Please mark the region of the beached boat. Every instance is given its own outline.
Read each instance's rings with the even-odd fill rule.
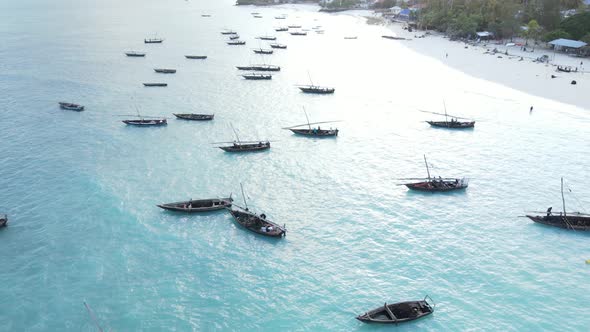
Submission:
[[[233,201],[231,194],[229,198],[213,199],[190,200],[181,202],[168,203],[164,204],[156,205],[163,209],[167,210],[190,213],[206,212],[220,210],[224,209],[231,206]]]
[[[228,45],[245,45],[246,43],[245,41],[235,40],[227,42]]]
[[[564,66],[558,65],[556,69],[557,71],[569,73],[573,72],[577,72],[577,68],[575,69],[574,69],[570,66]]]
[[[307,32],[303,31],[294,31],[290,32],[291,35],[298,36],[306,36],[307,34]]]
[[[159,38],[146,38],[145,40],[144,38],[144,43],[148,44],[161,43],[164,41],[163,39]]]
[[[157,73],[161,73],[170,74],[176,73],[177,70],[175,69],[166,69],[156,68],[153,70]]]
[[[254,64],[256,65],[244,66],[237,66],[235,67],[239,70],[260,71],[280,71],[280,66],[273,65],[259,64]]]
[[[273,54],[274,51],[271,49],[264,49],[261,48],[257,49],[253,49],[253,52],[257,54]]]
[[[167,83],[144,83],[142,84],[146,87],[166,87],[167,85]]]
[[[469,182],[467,178],[453,178],[431,177],[428,163],[424,154],[424,159],[427,171],[428,178],[414,178],[400,179],[403,180],[418,180],[419,182],[404,183],[403,185],[412,190],[432,192],[444,192],[463,189],[467,188]]]
[[[173,113],[177,118],[185,120],[200,121],[204,121],[213,120],[214,118],[214,114],[192,114],[194,113],[183,114]]]
[[[146,53],[139,52],[133,51],[129,51],[131,52],[125,52],[125,55],[129,57],[145,57]]]
[[[273,43],[269,44],[271,48],[276,49],[286,49],[287,47],[287,45],[278,43]]]
[[[59,102],[59,105],[61,109],[67,110],[78,111],[76,112],[84,111],[85,107],[82,105],[72,103],[64,102]]]
[[[434,127],[446,128],[451,129],[463,129],[474,128],[475,122],[471,120],[467,121],[459,121],[458,119],[466,120],[466,118],[456,116],[448,115],[446,108],[446,104],[443,100],[445,114],[433,112],[423,111],[422,112],[440,115],[445,115],[445,121],[425,121],[430,125]],[[451,117],[450,122],[447,118]]]
[[[435,304],[429,296],[427,296],[422,300],[401,302],[390,304],[385,303],[383,306],[376,308],[356,317],[358,320],[369,323],[397,324],[415,320],[429,315],[433,313],[435,308]],[[428,298],[432,304],[427,301]]]
[[[238,33],[232,30],[225,30],[220,33],[223,35],[233,35]]]
[[[0,227],[5,227],[7,225],[8,219],[7,215],[6,214],[2,214],[1,216],[0,214]]]
[[[257,39],[264,40],[268,40],[273,41],[277,39],[275,36],[261,36],[257,37]]]
[[[271,80],[273,75],[269,74],[254,73],[251,73],[242,75],[241,76],[248,80]]]
[[[279,27],[275,28],[275,31],[278,32],[285,32],[289,30],[289,28],[285,27]]]
[[[207,59],[207,56],[199,55],[185,55],[185,58],[190,59]]]
[[[545,215],[525,215],[534,222],[550,226],[572,230],[579,231],[590,231],[590,215],[588,214],[577,212],[566,212],[565,199],[563,191],[563,178],[561,178],[561,191],[563,208],[563,212],[553,213],[551,207],[548,208]]]
[[[267,219],[265,214],[257,214],[250,211],[246,202],[242,184],[240,184],[244,201],[245,209],[233,203],[231,208],[227,208],[234,219],[239,225],[255,233],[266,236],[279,238],[286,235],[286,230],[285,226],[281,226]]]
[[[324,121],[320,122],[310,123],[308,116],[304,107],[304,113],[307,120],[306,124],[297,125],[283,128],[291,131],[295,134],[306,136],[317,137],[333,137],[337,136],[339,131],[337,128],[333,129],[332,128],[328,129],[323,129],[319,126],[316,128],[312,128],[311,125],[338,122],[336,121]],[[306,126],[309,128],[297,128]]]

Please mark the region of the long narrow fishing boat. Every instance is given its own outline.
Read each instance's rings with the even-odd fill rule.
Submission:
[[[427,295],[423,300],[401,302],[390,304],[385,303],[384,305],[356,317],[358,320],[369,323],[397,324],[419,319],[434,313],[435,305],[431,298]],[[426,300],[429,299],[433,303],[432,305]]]
[[[158,44],[163,42],[164,40],[160,38],[146,38],[145,40],[144,38],[144,43],[148,44],[152,44],[156,43]]]
[[[177,118],[185,120],[200,121],[204,121],[213,120],[214,118],[214,114],[192,114],[194,113],[183,114],[173,113]]]
[[[301,25],[288,25],[288,28],[292,28],[296,29],[301,28]]]
[[[280,66],[263,64],[253,64],[255,65],[245,66],[237,66],[235,67],[239,70],[260,71],[280,71]]]
[[[156,68],[153,70],[157,73],[171,74],[176,73],[177,70],[175,69],[168,69],[160,68]]]
[[[280,238],[286,235],[286,226],[281,226],[267,219],[265,213],[257,214],[250,211],[246,202],[242,184],[240,184],[244,201],[245,209],[234,204],[228,210],[236,222],[241,226],[255,233],[270,237]]]
[[[1,216],[0,214],[0,227],[5,227],[7,225],[8,219],[7,215],[6,214],[2,214]]]
[[[79,111],[84,111],[85,107],[82,105],[72,103],[64,102],[59,102],[59,105],[61,109],[74,111],[81,112]]]
[[[141,119],[122,120],[122,122],[128,125],[137,126],[159,126],[168,124],[166,119]]]
[[[253,73],[255,72],[252,73],[241,75],[244,79],[249,80],[271,80],[273,75],[269,74]]]
[[[270,141],[236,141],[232,142],[226,142],[232,145],[219,146],[219,148],[227,152],[254,152],[266,150],[270,149]]]
[[[466,119],[457,116],[447,115],[446,104],[443,100],[444,109],[445,113],[444,114],[433,112],[426,112],[431,114],[444,115],[446,120],[442,121],[426,121],[430,126],[434,127],[453,129],[463,129],[474,128],[475,121],[460,121],[457,119]],[[449,122],[448,117],[452,117]]]
[[[563,212],[555,213],[552,212],[552,207],[548,208],[545,215],[525,215],[534,222],[550,226],[572,230],[579,231],[590,231],[590,215],[579,212],[566,212],[565,199],[563,188],[563,178],[561,178],[561,191],[563,208]]]
[[[232,30],[225,30],[220,33],[223,35],[233,35],[237,34],[237,32]]]
[[[328,129],[321,129],[319,124],[336,122],[338,121],[327,121],[311,123],[310,124],[308,116],[304,108],[304,112],[307,120],[306,124],[297,125],[283,128],[291,131],[295,134],[306,136],[317,137],[333,137],[337,136],[339,131],[337,128],[333,129],[332,128]],[[318,124],[318,128],[312,128],[311,125]],[[307,126],[309,128],[299,128],[297,127]]]
[[[264,49],[261,48],[257,49],[253,49],[253,52],[257,54],[267,54],[265,55],[273,54],[274,51],[271,49]]]
[[[276,49],[286,49],[287,47],[287,45],[278,43],[273,43],[269,44],[271,48]]]
[[[404,180],[419,180],[419,182],[405,183],[403,185],[412,190],[432,192],[444,192],[463,189],[467,188],[469,182],[467,178],[453,178],[431,177],[428,163],[424,154],[424,159],[427,171],[428,178],[410,178]]]
[[[287,27],[279,27],[275,28],[275,31],[278,32],[285,32],[289,30],[289,28]]]
[[[266,35],[268,36],[261,36],[257,37],[257,39],[264,40],[273,41],[277,39],[275,36],[270,36]]]
[[[303,31],[294,31],[290,32],[291,35],[296,36],[306,36],[307,34],[307,32]]]
[[[236,34],[229,36],[230,41],[231,40],[235,40],[240,38],[240,36]]]
[[[191,213],[206,212],[220,210],[231,207],[233,200],[230,194],[230,197],[218,199],[219,198],[209,199],[193,200],[191,199],[187,201],[168,203],[156,205],[159,207],[166,210],[182,212]]]
[[[404,40],[407,38],[400,37],[389,35],[382,35],[382,38],[396,40]]]
[[[245,41],[237,40],[231,40],[233,41],[229,41],[228,40],[227,45],[245,45],[246,43]]]
[[[144,83],[142,84],[146,87],[166,87],[167,85],[167,83]]]
[[[207,56],[201,55],[185,55],[185,58],[190,59],[207,59]]]
[[[314,85],[311,76],[308,71],[308,77],[310,81],[311,85],[300,85],[298,86],[301,91],[305,93],[318,94],[331,94],[335,92],[335,88],[318,86]]]
[[[125,52],[125,55],[129,57],[145,57],[146,53],[139,52],[133,51],[128,51],[130,52]]]

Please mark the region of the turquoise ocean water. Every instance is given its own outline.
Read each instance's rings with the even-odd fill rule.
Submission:
[[[89,302],[102,326],[118,331],[213,330],[266,331],[479,331],[587,330],[590,296],[588,234],[543,227],[521,217],[528,210],[560,209],[559,178],[565,176],[569,211],[589,207],[590,181],[587,176],[589,111],[525,94],[468,76],[407,48],[403,43],[379,38],[386,31],[347,14],[331,15],[316,13],[314,7],[234,7],[232,1],[46,1],[25,0],[0,2],[0,157],[0,212],[9,214],[9,227],[0,230],[0,331],[89,331],[96,330],[82,303]],[[239,228],[225,212],[199,216],[168,213],[154,206],[162,202],[230,195],[240,199],[239,182],[244,183],[251,208],[288,227],[286,239],[266,239]],[[428,293],[437,303],[435,314],[421,321],[396,327],[368,326],[353,317],[383,303],[421,298]],[[435,175],[472,178],[467,191],[440,195],[409,193],[397,178],[426,176],[422,154],[427,154]],[[254,37],[274,33],[273,27],[297,23],[307,29],[320,24],[326,33],[298,37],[276,32],[288,49],[263,58],[253,55],[252,48],[267,45]],[[306,139],[280,128],[305,122],[304,106],[313,121],[340,120],[338,139]],[[269,152],[241,155],[226,154],[209,143],[233,139],[231,123],[243,139],[275,139]],[[417,110],[441,112],[443,98],[450,113],[477,119],[474,131],[436,130],[423,121],[437,117]],[[263,61],[283,67],[270,81],[244,81],[234,67]],[[169,116],[169,126],[158,128],[125,127],[118,114],[134,114],[136,104],[144,115]],[[337,87],[334,95],[316,96],[301,94],[294,85],[308,82],[308,70],[315,83]],[[172,119],[172,112],[216,113],[214,122],[194,123]],[[225,28],[236,29],[248,45],[229,48],[220,32]],[[57,101],[84,103],[86,112],[59,111]],[[160,45],[143,45],[143,39],[156,34],[166,40]],[[168,88],[143,88],[141,82],[168,81]],[[177,74],[165,76],[153,73],[155,67],[177,68]],[[146,58],[127,58],[123,51],[146,51]],[[184,54],[208,54],[206,61],[186,60]],[[272,18],[283,13],[289,18],[282,21]],[[261,12],[262,19],[251,18],[253,11]],[[358,40],[342,39],[355,34]]]

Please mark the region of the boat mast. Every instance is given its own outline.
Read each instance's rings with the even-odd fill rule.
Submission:
[[[308,73],[308,77],[310,81],[312,88],[314,85],[310,75],[309,71],[306,73]]]
[[[306,117],[308,126],[310,131],[312,130],[311,127],[308,116],[307,114],[304,106],[302,106],[303,108],[304,113]]]
[[[231,123],[230,125],[235,135],[238,142],[239,144],[240,142],[240,140],[238,135],[235,129]]]
[[[431,176],[429,171],[429,167],[425,156],[424,154],[424,159],[427,171],[428,177],[428,181],[430,182],[431,180]]]
[[[247,202],[246,202],[243,186],[241,182],[240,184],[241,190],[244,203],[245,205],[247,211],[248,209]]]
[[[563,189],[563,176],[561,179],[561,194],[562,198],[563,210],[564,216],[566,216],[566,209],[564,196]]]
[[[443,98],[443,102],[445,114],[445,122],[447,125],[448,127],[448,119],[446,105],[445,101]]]

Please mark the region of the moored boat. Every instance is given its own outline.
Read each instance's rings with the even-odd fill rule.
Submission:
[[[299,86],[299,88],[302,92],[306,93],[319,94],[331,94],[335,92],[335,88],[328,87],[324,87],[312,85],[301,85],[303,86]]]
[[[257,37],[257,39],[264,40],[268,40],[273,41],[277,39],[275,36],[261,36]]]
[[[291,35],[298,36],[306,36],[307,34],[307,32],[303,31],[294,31],[290,32]]]
[[[551,207],[548,208],[545,215],[525,215],[534,222],[550,226],[572,230],[577,231],[590,231],[590,215],[579,212],[566,212],[565,199],[563,188],[563,178],[561,178],[561,191],[563,208],[563,212],[553,213]]]
[[[229,36],[229,39],[232,40],[236,40],[240,38],[240,36],[236,34]]]
[[[279,27],[275,28],[275,31],[278,32],[285,32],[289,30],[289,28],[285,27]]]
[[[236,66],[237,69],[240,70],[261,71],[280,71],[280,66],[261,64],[254,64],[256,65],[244,66]]]
[[[248,80],[271,80],[273,75],[269,74],[254,73],[250,73],[248,74],[240,75],[244,78]]]
[[[186,120],[199,121],[204,121],[213,120],[214,118],[214,114],[192,114],[194,113],[183,114],[173,113],[177,118]]]
[[[0,214],[0,227],[5,227],[7,225],[8,219],[7,215],[6,214],[2,214],[1,216]]]
[[[128,125],[137,126],[159,126],[168,124],[166,119],[144,119],[142,118],[140,119],[122,120],[122,122]]]
[[[245,41],[235,40],[227,42],[228,45],[245,45],[246,43]]]
[[[338,122],[336,121],[324,121],[320,122],[310,123],[308,116],[304,107],[304,113],[307,120],[306,124],[297,125],[283,128],[291,131],[295,134],[306,136],[317,137],[333,137],[337,136],[339,131],[337,128],[333,129],[332,128],[328,129],[323,129],[319,126],[316,128],[312,128],[311,125]],[[306,126],[309,128],[297,128]]]
[[[221,198],[194,200],[190,199],[189,201],[175,202],[156,205],[159,207],[166,210],[182,212],[191,213],[204,212],[220,210],[224,209],[231,206],[233,201],[231,194],[229,198]]]
[[[72,103],[64,102],[59,102],[59,105],[61,109],[67,110],[78,111],[76,112],[84,111],[85,107],[82,105]]]
[[[435,308],[435,304],[429,296],[425,296],[424,300],[400,302],[391,304],[384,303],[384,305],[369,311],[356,317],[358,320],[369,323],[397,324],[415,320],[429,315],[433,313]],[[432,303],[431,305],[427,300],[428,298]]]
[[[266,150],[270,149],[270,141],[249,141],[251,142],[243,141],[235,141],[230,143],[232,145],[219,146],[219,148],[227,152],[254,152]]]
[[[142,84],[146,87],[166,87],[167,85],[167,83],[144,83]]]
[[[271,48],[276,49],[286,49],[287,47],[287,45],[278,43],[273,43],[269,44]]]
[[[271,49],[264,49],[261,48],[257,49],[253,49],[253,52],[257,54],[273,54],[274,51]]]
[[[446,104],[443,100],[444,110],[444,114],[440,113],[433,112],[421,111],[423,112],[440,115],[445,115],[445,121],[426,121],[430,126],[435,127],[453,129],[465,129],[474,128],[475,122],[471,120],[467,121],[460,121],[457,119],[462,119],[466,120],[467,119],[456,116],[448,115],[446,108]],[[451,117],[450,122],[447,118]]]
[[[237,32],[232,30],[225,30],[220,33],[223,35],[232,35],[237,34]]]
[[[246,202],[246,201],[242,184],[240,184],[245,207],[245,209],[235,204],[226,209],[229,211],[236,223],[249,230],[255,233],[266,236],[279,238],[286,235],[286,226],[281,226],[267,219],[265,214],[257,214],[250,211]]]
[[[297,28],[301,28],[301,25],[288,25],[288,28],[292,28],[296,29]]]
[[[412,190],[432,192],[444,192],[463,189],[467,188],[469,182],[467,178],[453,178],[431,177],[428,163],[424,154],[424,159],[427,171],[428,178],[410,178],[404,180],[419,180],[419,182],[404,183],[403,185]]]
[[[130,52],[125,52],[125,55],[129,57],[145,57],[146,53],[139,52],[133,51],[128,51]]]
[[[207,56],[201,55],[185,55],[185,58],[190,59],[207,59]]]
[[[157,73],[161,73],[170,74],[176,73],[177,70],[175,69],[168,69],[160,68],[156,68],[153,70]]]
[[[158,44],[163,42],[163,39],[159,38],[146,38],[145,40],[144,38],[144,43],[149,44],[158,43]]]

